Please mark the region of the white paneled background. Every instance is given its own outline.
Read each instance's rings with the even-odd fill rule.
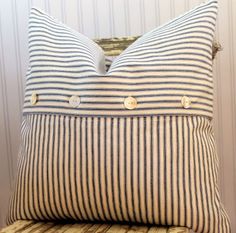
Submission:
[[[132,35],[140,35],[180,14],[202,2],[204,0],[19,0],[0,0],[0,227],[5,224],[5,218],[10,191],[13,186],[13,180],[16,175],[16,166],[19,143],[19,133],[24,92],[24,77],[27,67],[28,54],[27,47],[27,24],[29,11],[31,6],[36,6],[48,12],[73,28],[83,33],[92,38]],[[236,0],[219,0],[219,11],[217,37],[224,49],[217,57],[215,64],[215,129],[218,145],[218,149],[220,160],[220,173],[219,180],[222,199],[232,222],[232,233],[236,232]]]

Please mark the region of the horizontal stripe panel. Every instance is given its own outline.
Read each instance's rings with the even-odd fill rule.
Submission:
[[[143,115],[147,114],[156,115],[169,114],[180,115],[184,114],[205,116],[211,118],[213,110],[212,59],[212,46],[217,10],[217,2],[213,0],[194,9],[158,28],[152,30],[139,38],[111,62],[107,72],[105,72],[105,58],[103,50],[91,40],[64,25],[38,9],[32,8],[29,23],[29,36],[30,68],[27,77],[24,109],[24,113],[49,113],[54,112],[64,114],[92,115],[95,111],[97,115],[103,112],[102,116],[111,114],[113,116]],[[120,97],[124,98],[130,95],[138,99],[138,109],[128,111],[124,109],[123,100],[115,100]],[[77,109],[72,109],[67,102],[70,95],[77,95],[81,97],[81,106]],[[188,110],[182,108],[180,104],[181,98],[186,95],[191,98],[192,104]],[[33,92],[37,94],[38,100],[35,105],[30,105],[30,96]],[[140,99],[139,96],[156,96],[152,99]],[[93,96],[100,96],[99,101],[95,98],[91,101],[85,99]],[[50,97],[60,92],[61,97]],[[113,96],[114,100],[101,96]],[[173,96],[179,96],[177,101]]]

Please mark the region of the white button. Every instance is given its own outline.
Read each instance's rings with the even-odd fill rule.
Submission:
[[[74,95],[70,97],[69,100],[69,104],[73,107],[75,108],[79,106],[80,102],[80,97],[76,95]]]
[[[37,94],[33,92],[31,96],[31,105],[35,105],[37,102],[37,98],[38,100]]]
[[[187,96],[183,96],[181,100],[181,105],[182,103],[183,108],[187,109],[190,108],[191,104],[191,99]]]
[[[135,109],[137,106],[137,101],[134,97],[128,96],[130,97],[125,98],[124,103],[125,108],[131,110]]]

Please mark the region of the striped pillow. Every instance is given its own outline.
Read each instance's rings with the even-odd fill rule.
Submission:
[[[29,46],[30,64],[27,75],[21,133],[22,139],[19,154],[18,172],[15,191],[10,204],[8,224],[20,219],[49,220],[78,220],[128,222],[166,225],[185,226],[199,233],[230,233],[230,227],[228,217],[220,201],[218,186],[218,160],[212,126],[213,96],[212,73],[212,46],[217,10],[217,0],[210,0],[170,22],[147,33],[133,43],[113,61],[110,68],[106,71],[104,54],[100,47],[89,39],[67,27],[46,14],[36,9],[32,9],[29,25]]]

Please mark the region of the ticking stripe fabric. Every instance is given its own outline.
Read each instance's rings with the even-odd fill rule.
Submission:
[[[93,117],[82,117],[42,114],[31,114],[24,117],[21,130],[22,140],[19,169],[16,191],[11,203],[12,212],[9,219],[10,223],[17,219],[36,219],[40,220],[61,219],[116,221],[138,222],[164,225],[187,226],[197,232],[230,232],[226,214],[220,203],[217,184],[218,162],[216,154],[211,122],[204,117],[184,116],[160,116],[119,118]]]
[[[98,45],[91,40],[67,27],[44,13],[36,9],[32,9],[29,24],[29,47],[30,65],[27,75],[24,108],[24,114],[31,113],[52,113],[91,116],[130,116],[160,114],[164,115],[168,114],[199,115],[211,118],[213,110],[212,59],[212,47],[217,9],[217,0],[212,0],[204,4],[170,22],[147,33],[134,42],[112,62],[110,69],[106,72],[104,53]],[[128,112],[124,107],[124,99],[128,96],[133,96],[137,99],[138,107]],[[184,94],[191,97],[192,106],[187,110],[181,107],[181,98]],[[71,95],[78,95],[81,99],[79,108],[72,107],[67,103]],[[32,106],[30,100],[31,96],[35,91],[38,95],[39,100],[37,104]]]
[[[105,72],[105,56],[100,47],[84,36],[68,28],[37,9],[33,9],[30,16],[29,33],[30,65],[27,76],[21,133],[21,144],[19,152],[18,172],[15,190],[10,203],[8,223],[12,223],[17,220],[72,220],[81,221],[124,222],[187,227],[197,233],[230,233],[229,219],[220,201],[218,186],[218,160],[212,126],[212,45],[217,9],[217,0],[211,0],[206,3],[139,38],[114,59],[109,70]]]

